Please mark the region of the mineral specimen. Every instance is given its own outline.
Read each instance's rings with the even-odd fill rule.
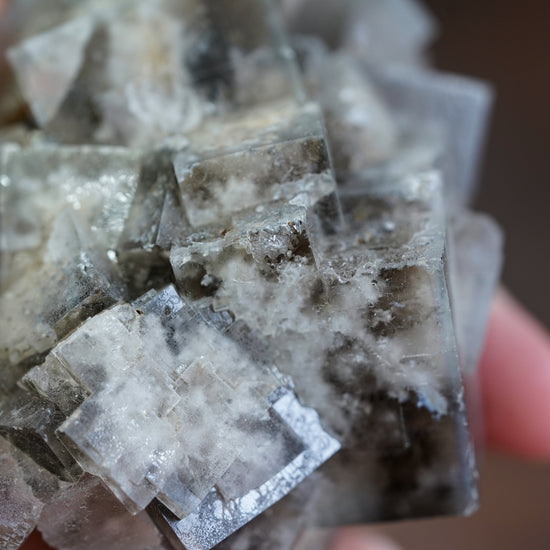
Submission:
[[[465,210],[471,196],[491,94],[483,84],[426,70],[424,50],[436,30],[432,19],[411,0],[328,2],[308,21],[299,15],[312,10],[310,1],[282,2],[290,28],[320,35],[287,38],[277,4],[268,0],[115,0],[16,0],[9,5],[1,28],[9,28],[5,56],[11,66],[2,87],[0,142],[0,369],[0,544],[16,549],[36,525],[48,543],[61,550],[187,549],[286,550],[309,547],[306,529],[358,522],[471,512],[477,502],[474,456],[464,402],[476,408],[473,380],[491,295],[498,278],[501,236],[493,221]]]

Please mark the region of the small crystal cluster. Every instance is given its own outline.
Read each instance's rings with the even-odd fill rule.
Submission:
[[[423,54],[436,29],[430,17],[412,0],[283,1],[259,0],[14,0],[0,22],[7,47],[0,69],[0,255],[0,547],[16,550],[36,526],[50,545],[61,550],[157,550],[164,549],[307,550],[306,529],[386,519],[470,512],[477,506],[476,474],[465,406],[475,373],[489,303],[499,272],[501,235],[491,219],[468,211],[491,96],[484,84],[428,70]]]

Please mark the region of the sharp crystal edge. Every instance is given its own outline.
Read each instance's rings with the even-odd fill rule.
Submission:
[[[303,408],[291,392],[284,390],[277,395],[272,406],[273,410],[296,435],[304,448],[292,461],[266,482],[245,494],[228,500],[222,496],[220,489],[214,489],[204,500],[196,511],[182,520],[172,517],[157,505],[152,514],[161,529],[169,526],[168,537],[172,542],[176,536],[176,547],[188,550],[208,550],[213,547],[266,510],[286,495],[334,454],[340,448],[340,444],[323,430],[317,415],[314,410]],[[249,464],[251,468],[258,467],[254,464]]]
[[[0,504],[0,546],[16,550],[36,526],[50,545],[61,550],[211,550],[296,550],[309,543],[308,529],[352,523],[472,512],[477,505],[476,472],[472,442],[482,434],[475,384],[480,345],[501,263],[502,234],[491,219],[469,211],[492,94],[485,83],[429,70],[425,51],[438,27],[416,0],[325,0],[322,10],[311,0],[115,0],[15,0],[8,4],[0,30],[5,37],[0,75],[0,487],[6,497]],[[300,35],[288,38],[285,26]]]

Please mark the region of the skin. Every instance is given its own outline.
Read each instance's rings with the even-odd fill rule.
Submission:
[[[494,300],[480,366],[488,444],[493,448],[529,460],[550,461],[550,424],[547,420],[550,416],[550,334],[517,301],[504,291],[500,291]],[[355,527],[340,530],[330,534],[319,546],[319,550],[323,547],[333,550],[399,550],[396,544],[366,527]],[[37,533],[33,533],[21,550],[49,550]]]

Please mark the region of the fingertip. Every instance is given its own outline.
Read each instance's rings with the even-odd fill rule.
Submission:
[[[500,291],[493,304],[480,369],[488,442],[491,446],[528,458],[544,460],[550,459],[550,337],[546,329],[513,298],[504,291]]]
[[[380,533],[361,527],[349,528],[340,530],[335,533],[330,550],[403,550],[395,542]]]

